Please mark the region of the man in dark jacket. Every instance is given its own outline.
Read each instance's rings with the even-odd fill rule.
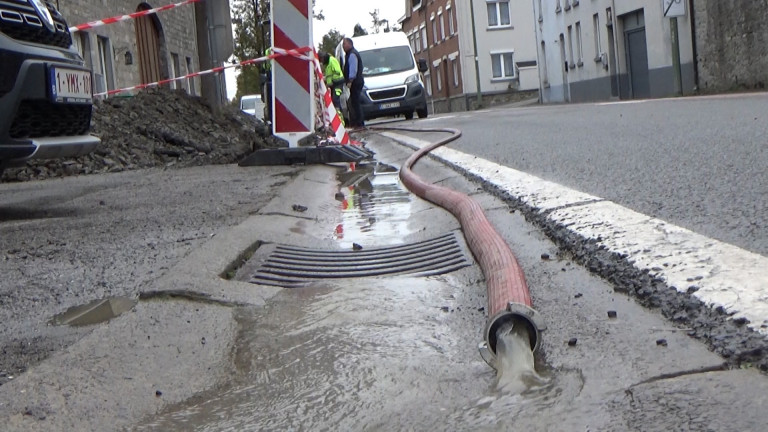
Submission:
[[[346,82],[350,89],[349,107],[350,125],[353,128],[360,128],[364,127],[364,116],[360,100],[364,85],[363,70],[363,63],[358,51],[354,49],[354,45],[352,39],[348,38],[343,38],[342,46],[346,54],[344,64],[344,75]]]

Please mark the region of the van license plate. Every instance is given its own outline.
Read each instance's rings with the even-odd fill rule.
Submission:
[[[90,103],[92,99],[92,75],[89,71],[52,67],[50,69],[52,97],[53,102],[78,103]]]
[[[391,103],[380,104],[380,109],[385,110],[383,109],[397,108],[400,106],[400,102],[395,102]]]

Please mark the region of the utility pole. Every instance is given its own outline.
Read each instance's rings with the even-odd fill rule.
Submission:
[[[482,99],[481,84],[479,66],[479,61],[477,45],[477,39],[475,18],[474,7],[474,0],[469,0],[471,16],[472,26],[473,43],[474,55],[475,71],[476,75],[477,99],[477,107],[478,109],[482,108]]]
[[[208,19],[206,7],[206,3],[202,2],[198,2],[194,4],[198,54],[200,66],[200,70],[207,70],[213,68],[213,61],[210,50],[211,50],[208,26]],[[218,97],[216,77],[212,74],[200,75],[201,85],[201,95],[206,104],[216,110],[220,104]]]

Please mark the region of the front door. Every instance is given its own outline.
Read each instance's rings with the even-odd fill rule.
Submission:
[[[629,78],[631,97],[636,99],[647,98],[651,98],[646,35],[644,21],[643,10],[624,16],[625,43],[627,63],[627,67],[629,74]]]
[[[135,27],[137,39],[137,46],[141,83],[144,84],[161,81],[160,66],[160,35],[152,16],[144,16],[135,20]],[[143,3],[136,9],[139,11],[150,9],[149,5]]]

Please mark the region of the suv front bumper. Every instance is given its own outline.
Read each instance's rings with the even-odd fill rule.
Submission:
[[[79,56],[73,51],[64,49],[16,41],[0,33],[0,58],[14,60],[4,61],[2,74],[5,84],[0,95],[0,168],[19,165],[30,159],[67,158],[81,156],[92,152],[100,142],[99,138],[89,135],[92,108],[92,104],[57,103],[52,101],[49,75],[50,67],[61,67],[86,71]]]

